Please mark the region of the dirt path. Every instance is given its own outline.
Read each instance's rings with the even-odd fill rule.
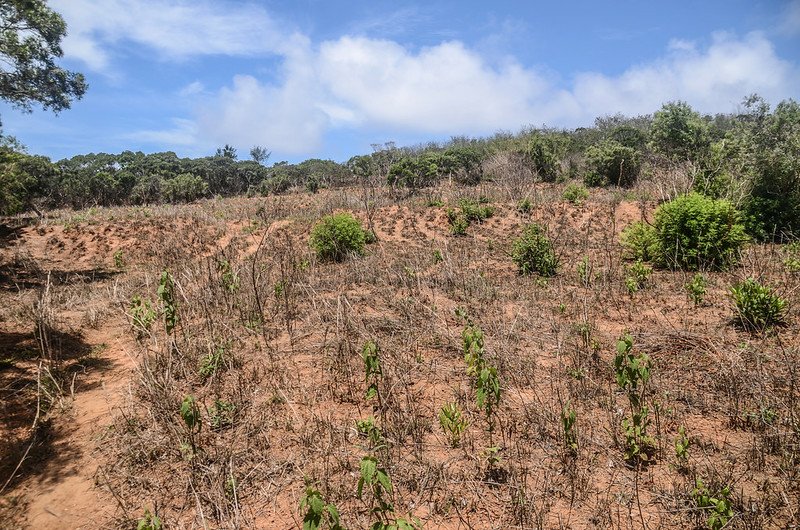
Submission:
[[[103,481],[97,472],[101,461],[97,450],[102,434],[111,422],[113,410],[121,401],[129,383],[134,364],[132,360],[129,335],[123,327],[116,326],[85,333],[86,342],[100,351],[91,366],[76,376],[74,398],[69,409],[52,420],[53,441],[44,460],[16,491],[24,496],[27,507],[23,521],[24,527],[35,529],[95,529],[110,521],[115,509],[114,499],[102,486]]]

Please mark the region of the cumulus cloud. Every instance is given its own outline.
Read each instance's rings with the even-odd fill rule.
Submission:
[[[769,100],[777,100],[791,95],[798,80],[797,66],[779,58],[769,40],[762,33],[751,33],[740,39],[726,32],[713,35],[711,44],[704,51],[695,44],[684,41],[672,41],[665,56],[649,64],[632,67],[616,78],[598,73],[584,73],[577,76],[572,92],[584,114],[591,116],[619,112],[627,114],[639,114],[653,112],[663,103],[673,100],[685,100],[704,112],[731,112],[744,96],[757,92]]]
[[[583,72],[559,81],[510,57],[493,58],[455,39],[416,50],[391,40],[349,35],[315,44],[307,36],[282,28],[263,8],[255,4],[239,4],[234,10],[225,2],[206,0],[162,2],[155,0],[107,0],[102,12],[91,9],[92,0],[54,0],[55,8],[63,12],[72,30],[64,48],[94,68],[108,68],[115,42],[133,41],[156,51],[162,59],[171,60],[214,54],[279,59],[280,69],[267,77],[246,71],[234,77],[228,86],[213,89],[199,80],[184,87],[179,94],[195,106],[191,120],[175,123],[164,131],[143,131],[142,137],[186,143],[232,143],[242,146],[259,144],[287,154],[313,154],[323,143],[327,132],[340,129],[381,131],[381,136],[408,135],[490,134],[497,130],[515,130],[527,125],[576,126],[590,124],[595,116],[619,112],[631,115],[652,112],[665,102],[682,99],[704,112],[730,112],[745,95],[757,92],[772,102],[796,95],[800,81],[797,65],[780,58],[766,35],[756,32],[741,36],[717,32],[706,44],[676,39],[667,44],[662,55],[612,77],[601,72]]]
[[[773,102],[791,95],[799,84],[796,66],[778,57],[771,43],[762,33],[751,33],[742,38],[719,32],[706,47],[687,41],[672,41],[662,56],[647,64],[635,65],[616,77],[594,72],[579,73],[570,86],[559,86],[536,71],[511,60],[492,65],[462,43],[453,41],[413,52],[393,41],[348,37],[323,43],[316,49],[286,59],[287,72],[282,86],[263,85],[253,77],[236,79],[233,87],[219,91],[216,108],[203,114],[201,131],[214,132],[243,140],[250,138],[279,149],[278,144],[296,153],[311,153],[330,127],[368,127],[393,133],[443,134],[490,134],[499,129],[515,130],[527,124],[570,126],[590,124],[595,116],[619,112],[630,115],[651,113],[667,101],[684,100],[703,112],[731,112],[743,97],[756,91]]]

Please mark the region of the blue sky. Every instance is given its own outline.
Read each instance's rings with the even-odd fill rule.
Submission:
[[[176,0],[50,0],[49,4],[63,15],[69,27],[63,66],[85,73],[90,86],[85,98],[57,116],[39,109],[27,115],[0,103],[4,134],[13,134],[33,152],[57,159],[90,152],[174,151],[181,156],[205,156],[227,142],[237,147],[242,157],[256,144],[272,150],[272,161],[321,157],[342,161],[370,150],[370,144],[392,141],[405,145],[457,135],[483,136],[533,125],[572,127],[591,124],[597,115],[651,113],[667,101],[682,99],[706,113],[735,111],[744,96],[756,91],[773,103],[788,98],[800,99],[800,0],[638,1],[440,1],[418,2],[294,0],[290,1]]]

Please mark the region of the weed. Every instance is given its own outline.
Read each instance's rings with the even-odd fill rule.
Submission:
[[[179,321],[177,310],[177,304],[175,294],[175,287],[173,279],[168,270],[164,270],[161,275],[159,285],[157,291],[157,297],[162,301],[164,319],[166,332],[170,335]]]
[[[433,256],[434,264],[440,263],[440,262],[444,261],[443,255],[442,254],[440,250],[437,249],[433,251]]]
[[[719,492],[715,493],[710,492],[699,477],[697,478],[695,487],[692,492],[692,497],[697,507],[701,510],[710,512],[706,522],[709,530],[719,530],[726,526],[729,521],[734,517],[734,511],[729,497],[731,489],[727,486],[723,487]]]
[[[576,412],[571,406],[570,402],[568,401],[563,408],[561,412],[561,418],[565,449],[570,456],[576,456],[578,449],[578,441],[576,429]]]
[[[707,280],[701,273],[696,273],[689,282],[686,283],[685,287],[690,298],[694,303],[695,306],[700,306],[703,302],[706,294]]]
[[[374,417],[370,417],[363,420],[356,420],[355,424],[356,430],[361,436],[366,437],[369,443],[370,450],[374,451],[381,449],[386,448],[386,442],[381,429],[376,425]]]
[[[138,520],[137,530],[161,530],[163,527],[161,520],[158,516],[150,512],[149,509],[145,509],[143,517]]]
[[[198,372],[204,382],[205,381],[216,373],[220,368],[224,367],[225,353],[225,349],[223,346],[219,346],[213,350],[215,351],[210,352],[201,359]]]
[[[775,326],[785,324],[786,301],[773,292],[768,286],[763,285],[751,277],[732,287],[731,292],[739,321],[744,328],[754,331],[762,331]]]
[[[409,519],[393,517],[394,507],[390,499],[393,493],[393,487],[390,477],[385,469],[380,466],[376,458],[367,455],[360,461],[360,476],[357,487],[357,497],[362,500],[365,489],[371,493],[371,507],[370,512],[378,519],[370,526],[370,530],[415,530],[422,527],[421,522],[417,518],[411,517]]]
[[[684,426],[679,426],[678,435],[675,440],[674,447],[675,445],[675,454],[681,468],[685,467],[688,461],[688,450],[691,444],[691,443],[686,433]]]
[[[626,335],[617,343],[617,353],[614,360],[614,368],[616,380],[620,388],[625,391],[629,401],[631,417],[623,420],[623,432],[625,436],[625,459],[632,463],[647,462],[656,442],[646,433],[650,422],[648,415],[648,408],[645,404],[646,386],[651,374],[651,363],[649,358],[645,353],[636,354],[632,351],[633,347],[633,341],[630,335]]]
[[[372,341],[367,341],[362,350],[362,358],[364,362],[365,380],[367,387],[365,394],[365,399],[369,400],[377,397],[380,402],[378,382],[382,376],[382,369],[379,349],[376,343]]]
[[[209,423],[212,430],[220,430],[232,426],[234,421],[234,415],[236,408],[234,404],[224,400],[216,399],[209,411]]]
[[[440,410],[439,415],[440,425],[448,438],[451,447],[455,448],[459,446],[462,434],[468,426],[468,422],[463,416],[461,411],[455,402],[445,404]]]
[[[117,270],[123,270],[125,267],[125,263],[123,251],[119,249],[114,252],[113,256],[114,266]]]
[[[531,213],[533,207],[532,203],[530,199],[526,197],[520,200],[517,204],[517,210],[520,214],[527,215]]]
[[[526,275],[535,273],[545,277],[555,276],[559,261],[555,253],[552,242],[547,236],[543,228],[534,222],[526,227],[521,237],[514,242],[511,255],[513,260],[517,265],[521,274]]]
[[[199,407],[197,406],[195,397],[191,395],[186,395],[183,400],[180,409],[180,415],[190,432],[194,432],[196,428],[199,431],[201,427],[202,421]]]
[[[632,295],[642,289],[646,286],[653,271],[652,267],[646,265],[640,261],[637,261],[627,268],[627,274],[625,280],[625,284],[629,294]]]
[[[136,295],[131,299],[130,312],[134,328],[139,338],[149,331],[157,316],[149,300],[142,300],[140,296]]]
[[[345,530],[340,521],[339,509],[333,504],[326,503],[323,498],[320,492],[314,488],[309,486],[306,489],[299,506],[300,512],[304,513],[302,530],[319,530],[327,528],[329,530]]]
[[[223,286],[228,292],[233,293],[238,292],[240,285],[240,281],[239,276],[233,269],[229,261],[224,259],[218,261],[217,266],[221,276],[221,281]]]
[[[653,227],[642,221],[638,221],[633,223],[624,229],[620,237],[621,243],[625,250],[625,258],[640,261],[654,261],[659,253],[659,244],[656,232]]]
[[[565,188],[563,192],[562,197],[569,202],[575,205],[579,205],[589,197],[589,192],[584,186],[572,183],[570,183]]]
[[[584,256],[581,260],[576,267],[578,277],[582,285],[587,288],[591,286],[593,266],[589,260],[588,256]]]
[[[800,241],[795,241],[786,245],[784,249],[785,258],[784,261],[784,265],[788,271],[795,274],[800,273]]]

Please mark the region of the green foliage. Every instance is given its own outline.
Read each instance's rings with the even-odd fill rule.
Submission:
[[[137,332],[138,337],[149,331],[153,323],[157,317],[156,311],[153,308],[149,300],[142,300],[140,296],[136,295],[131,299],[130,310],[134,330]]]
[[[177,310],[177,303],[175,293],[175,285],[172,277],[168,270],[164,270],[161,275],[157,291],[157,295],[162,304],[165,327],[167,334],[171,333],[177,325],[179,318]]]
[[[205,381],[219,371],[220,369],[225,367],[225,348],[222,346],[218,346],[211,352],[210,352],[203,357],[200,362],[198,372],[203,381]]]
[[[526,197],[520,200],[517,204],[517,211],[524,215],[529,215],[532,210],[532,203],[530,199]]]
[[[382,431],[377,425],[374,417],[370,417],[363,420],[356,420],[356,429],[360,436],[366,437],[369,443],[369,450],[374,451],[387,448],[387,444]]]
[[[365,399],[369,400],[379,396],[379,380],[383,376],[379,349],[376,343],[372,341],[367,341],[362,350],[362,358],[364,362],[365,378],[365,382],[367,385],[367,389],[365,393]]]
[[[56,112],[69,108],[73,99],[80,99],[88,88],[82,74],[71,72],[58,66],[55,61],[62,56],[61,41],[67,34],[66,24],[61,16],[48,7],[44,0],[8,0],[0,3],[0,57],[3,63],[3,73],[0,85],[0,98],[23,111],[30,111],[33,103],[39,104],[45,109],[51,109]]]
[[[578,441],[576,427],[576,422],[577,416],[575,411],[571,406],[569,400],[562,409],[561,414],[562,429],[564,438],[564,446],[569,455],[576,456],[578,449]]]
[[[709,530],[722,530],[735,515],[730,498],[730,489],[727,485],[719,491],[715,493],[710,492],[699,477],[697,478],[695,487],[692,492],[692,497],[696,505],[701,510],[709,512],[706,522]]]
[[[643,353],[637,354],[633,352],[633,341],[631,335],[626,335],[617,343],[617,351],[613,364],[614,371],[617,384],[626,394],[629,402],[631,417],[623,420],[622,426],[625,439],[625,456],[628,461],[635,464],[648,461],[655,446],[655,442],[647,431],[650,424],[649,409],[645,404],[646,386],[651,374],[651,362],[648,356]]]
[[[587,288],[591,286],[592,280],[592,276],[593,266],[589,260],[588,256],[584,256],[581,260],[576,267],[578,278],[582,285]]]
[[[788,271],[795,274],[800,273],[800,241],[793,241],[785,246],[784,251],[785,258],[783,263]]]
[[[565,140],[555,134],[535,131],[528,140],[527,144],[524,149],[524,154],[530,164],[541,180],[545,182],[555,182],[558,177],[560,168],[561,160],[565,153]]]
[[[659,242],[655,228],[642,221],[637,221],[625,228],[622,232],[620,240],[625,252],[625,257],[639,261],[655,261],[660,252]]]
[[[468,228],[472,222],[476,222],[481,223],[486,219],[494,215],[494,208],[479,201],[475,201],[470,199],[464,199],[459,202],[460,211],[450,208],[446,209],[446,215],[451,227],[451,232],[455,235],[465,235]]]
[[[333,504],[326,503],[318,490],[309,486],[307,487],[299,505],[300,513],[304,514],[302,530],[345,530],[340,521],[339,509]]]
[[[439,175],[438,157],[434,154],[430,153],[419,157],[407,157],[401,159],[390,166],[387,179],[388,183],[393,186],[396,185],[414,190],[416,190],[433,185]]]
[[[234,271],[230,262],[225,259],[220,259],[217,264],[218,271],[220,272],[222,285],[225,289],[231,293],[234,293],[238,291],[240,286],[240,279],[238,273]]]
[[[0,147],[0,215],[12,215],[27,209],[37,183],[36,178],[27,171],[22,163],[27,155],[15,152],[7,147]]]
[[[678,461],[681,466],[685,466],[688,460],[688,450],[691,444],[691,443],[687,435],[684,426],[679,427],[678,435],[675,439],[675,454]]]
[[[628,291],[631,295],[646,287],[653,269],[640,261],[636,261],[635,263],[627,267],[627,274],[625,278],[625,284]]]
[[[689,296],[696,306],[702,305],[706,293],[707,281],[705,277],[700,273],[696,273],[689,282],[686,283],[685,287]]]
[[[744,328],[755,331],[761,331],[779,325],[785,324],[785,313],[787,305],[786,301],[773,292],[768,286],[763,285],[751,277],[734,285],[731,290],[732,295],[739,322]]]
[[[162,530],[163,526],[160,518],[156,515],[150,512],[149,509],[145,509],[144,514],[138,521],[137,526],[137,530]]]
[[[342,261],[350,254],[363,255],[366,238],[366,232],[359,221],[347,212],[323,217],[313,228],[310,237],[310,245],[315,251],[319,259],[326,261]]]
[[[201,427],[202,421],[199,407],[198,406],[195,397],[191,395],[186,395],[181,404],[180,411],[180,415],[190,432],[199,431]]]
[[[562,195],[563,198],[573,204],[579,205],[589,197],[589,192],[585,187],[578,184],[570,183],[565,188]]]
[[[678,101],[665,104],[654,115],[650,133],[650,147],[656,153],[675,161],[697,160],[703,156],[710,142],[708,126],[699,114],[693,110],[689,104],[685,102]]]
[[[114,252],[113,257],[114,265],[116,269],[121,270],[125,269],[124,255],[122,250],[118,248],[118,250]]]
[[[522,236],[513,243],[511,258],[516,263],[521,274],[526,275],[535,273],[545,277],[555,276],[559,262],[555,253],[553,245],[542,227],[534,223],[525,228]]]
[[[586,149],[586,159],[587,171],[584,177],[584,183],[588,186],[603,186],[611,184],[618,186],[630,186],[636,182],[641,168],[640,155],[635,149],[625,146],[615,140],[605,140]]]
[[[220,430],[232,426],[234,422],[234,416],[236,408],[234,404],[224,400],[219,399],[215,399],[209,411],[209,423],[212,430]]]
[[[484,356],[484,336],[482,330],[476,325],[469,323],[462,332],[463,344],[467,375],[473,378],[476,392],[476,404],[479,409],[483,409],[486,414],[490,432],[493,430],[493,414],[500,402],[501,390],[499,376],[496,368],[488,363]]]
[[[161,187],[162,195],[165,201],[172,203],[192,202],[205,196],[209,193],[209,185],[202,177],[188,173],[183,173],[162,182]]]
[[[440,425],[445,434],[448,438],[451,447],[455,448],[459,446],[463,432],[467,429],[468,424],[456,402],[446,403],[440,410],[438,415]]]
[[[748,241],[740,214],[729,201],[712,199],[693,192],[657,207],[654,217],[654,226],[657,242],[657,253],[655,257],[659,264],[667,267],[694,270],[700,268],[724,269],[738,262],[741,247]]]

